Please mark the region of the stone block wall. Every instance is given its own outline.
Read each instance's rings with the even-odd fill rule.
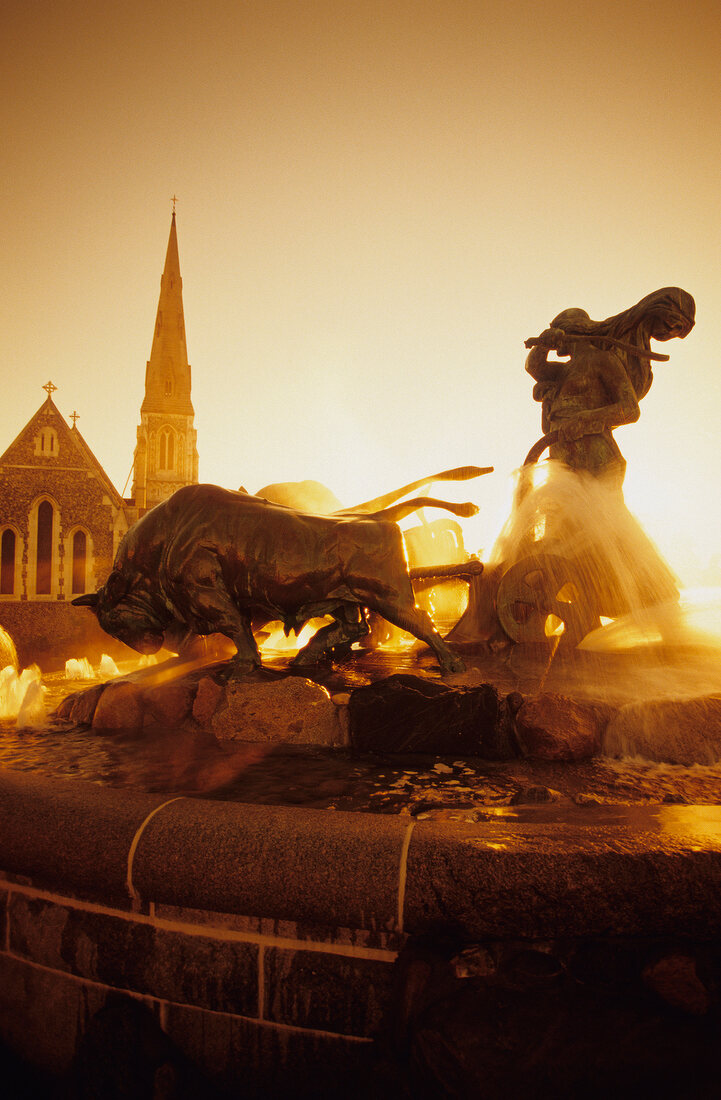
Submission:
[[[716,1081],[720,975],[721,810],[716,807],[595,807],[564,820],[553,807],[498,814],[475,824],[425,822],[394,816],[225,803],[142,793],[0,770],[0,1043],[44,1073],[79,1087],[85,1074],[101,1096],[103,1066],[129,1073],[141,1057],[151,1085],[170,1077],[196,1083],[184,1095],[223,1095],[349,1098],[403,1093],[378,1091],[378,1071],[390,1049],[431,1095],[443,1096],[447,1073],[461,1074],[464,1095],[479,1095],[490,1072],[501,1082],[497,1096],[528,1095],[542,1072],[549,1075],[546,1095],[585,1095],[603,1073],[613,1096],[620,1080],[664,1081],[696,1070]],[[127,1096],[144,1094],[132,1081]]]
[[[38,664],[43,672],[50,672],[62,668],[68,658],[87,656],[93,664],[106,652],[116,661],[137,659],[138,655],[131,649],[107,635],[99,626],[95,617],[85,608],[73,607],[69,602],[60,600],[36,601],[0,601],[0,624],[13,638],[21,667],[27,667],[33,663]]]
[[[34,776],[0,772],[0,971],[0,1043],[45,1074],[76,1084],[89,1039],[104,1013],[114,1014],[107,1057],[120,1064],[135,1057],[125,1045],[134,1011],[145,1012],[144,1031],[162,1035],[166,1060],[200,1075],[201,1088],[234,1089],[242,1082],[245,1096],[353,1096],[372,1071],[374,1041],[391,996],[395,959],[406,938],[397,927],[399,870],[406,826],[389,819],[366,833],[362,818],[351,814],[346,844],[336,823],[328,836],[316,832],[323,815],[261,807],[197,804],[192,800],[107,790],[82,783],[51,783]]]
[[[90,1022],[109,1004],[122,999],[143,1003],[178,1056],[187,1059],[208,1082],[229,1088],[242,1079],[249,1096],[286,1095],[289,1080],[300,1094],[344,1095],[340,1085],[350,1073],[368,1075],[371,1063],[371,1045],[388,1003],[399,938],[387,933],[302,928],[293,922],[187,910],[170,906],[143,906],[144,912],[112,908],[6,881],[0,887],[0,903],[4,926],[0,965],[0,1034],[17,1055],[52,1076],[72,1079]],[[124,1047],[121,1028],[111,1055],[118,1061],[133,1057]]]

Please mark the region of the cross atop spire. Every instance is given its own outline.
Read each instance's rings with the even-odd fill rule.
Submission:
[[[78,413],[76,411],[72,411],[74,412],[70,415],[70,419],[72,420],[73,424],[73,428],[76,428],[76,421],[80,418]]]
[[[53,381],[48,381],[42,388],[48,393],[48,397],[51,398],[53,392],[57,390],[57,387],[51,382]]]
[[[172,201],[173,205],[173,209],[172,213],[174,218],[176,211],[176,204],[178,200],[177,199],[176,195],[174,194],[171,201]]]

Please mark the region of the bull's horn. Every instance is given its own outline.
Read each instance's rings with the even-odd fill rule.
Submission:
[[[94,609],[97,605],[99,600],[100,594],[99,592],[90,593],[84,594],[75,598],[71,601],[72,605],[77,606],[86,606]]]

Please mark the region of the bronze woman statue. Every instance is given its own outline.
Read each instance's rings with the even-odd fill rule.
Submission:
[[[512,512],[492,551],[483,576],[471,586],[468,609],[449,636],[454,642],[496,644],[502,631],[514,641],[541,641],[547,632],[549,614],[563,620],[566,642],[575,645],[605,617],[616,618],[637,610],[676,603],[680,594],[675,576],[624,504],[622,489],[626,464],[614,439],[613,429],[639,419],[639,403],[652,385],[651,362],[668,360],[668,356],[651,351],[650,343],[688,335],[694,324],[695,300],[681,288],[665,288],[648,295],[630,309],[598,323],[582,309],[564,309],[542,334],[525,342],[530,349],[525,368],[535,380],[533,397],[542,404],[542,438],[530,451],[519,480]],[[547,481],[536,486],[532,466],[548,447],[553,460]],[[548,360],[550,350],[562,358]]]
[[[564,310],[539,337],[526,340],[526,346],[531,348],[525,368],[536,381],[532,396],[542,404],[542,428],[551,457],[576,470],[583,470],[621,488],[626,464],[612,435],[614,428],[637,420],[640,413],[639,402],[648,391],[652,381],[651,362],[668,360],[668,356],[650,351],[650,339],[661,341],[687,336],[694,324],[695,304],[691,295],[679,288],[664,288],[647,296],[630,309],[600,322],[592,321],[586,311],[576,308]],[[563,360],[548,360],[549,351],[555,351]]]

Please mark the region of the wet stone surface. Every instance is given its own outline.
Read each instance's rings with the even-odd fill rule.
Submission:
[[[469,751],[384,753],[380,737],[371,752],[218,740],[210,731],[170,728],[98,730],[70,726],[18,731],[11,720],[0,721],[0,765],[62,778],[80,778],[115,787],[261,804],[406,815],[421,819],[480,820],[495,809],[551,802],[569,806],[659,803],[721,804],[721,765],[684,767],[629,758],[617,761],[601,756],[576,762],[520,759],[489,760]],[[617,660],[605,662],[606,681],[599,681],[597,656],[580,656],[549,671],[522,655],[510,654],[485,664],[472,658],[466,684],[492,682],[501,699],[511,692],[566,689],[586,702],[625,705],[646,676],[658,677],[650,658],[628,668]],[[364,655],[345,666],[327,669],[314,677],[333,696],[346,699],[353,691],[399,673],[425,676],[431,689],[454,682],[453,676],[442,682],[431,660],[409,653]],[[94,686],[46,676],[48,711],[70,693]],[[589,663],[595,675],[592,689],[583,677]]]
[[[598,758],[576,763],[533,762],[522,760],[495,762],[471,756],[442,759],[427,755],[388,755],[337,750],[252,744],[218,743],[212,735],[171,730],[98,732],[87,730],[45,730],[21,732],[5,729],[0,740],[0,765],[62,778],[80,778],[116,787],[243,802],[406,815],[434,819],[479,820],[492,808],[549,802],[582,805],[657,803],[692,803],[721,804],[721,767],[687,767]]]

